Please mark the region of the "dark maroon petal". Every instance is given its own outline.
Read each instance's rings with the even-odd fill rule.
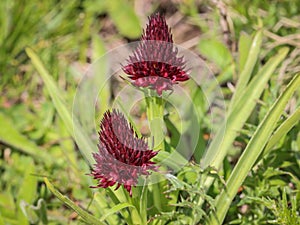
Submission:
[[[93,168],[90,175],[94,177],[94,179],[98,180],[98,184],[93,188],[100,187],[106,188],[117,184],[116,190],[122,185],[131,194],[131,187],[136,185],[139,175],[150,175],[149,170],[157,170],[157,166],[152,162],[150,161],[158,152],[148,149],[148,145],[144,138],[138,138],[132,127],[118,110],[113,110],[112,112],[108,111],[105,113],[101,122],[99,136],[100,143],[98,145],[99,152],[92,154],[96,162]]]
[[[155,90],[160,96],[164,90],[172,90],[172,85],[180,81],[185,81],[189,79],[188,73],[184,70],[185,66],[184,56],[178,57],[178,48],[173,45],[172,35],[164,17],[159,14],[155,14],[149,17],[149,22],[142,35],[140,44],[127,61],[129,61],[127,65],[123,66],[123,71],[127,74],[129,78],[133,80],[133,85],[140,87],[147,87]],[[169,80],[172,82],[163,82],[156,78],[164,78]],[[143,79],[148,78],[150,79]]]

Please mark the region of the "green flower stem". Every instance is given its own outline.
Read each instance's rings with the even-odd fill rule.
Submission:
[[[139,186],[139,197],[138,195],[139,203],[140,215],[142,222],[142,224],[147,224],[147,198],[148,190],[146,186],[146,184],[142,185],[144,186]]]
[[[163,119],[164,105],[164,101],[161,97],[153,96],[146,96],[147,110],[147,115],[150,126],[151,135],[153,139],[152,140],[151,144],[154,148],[154,150],[164,150],[164,135],[162,127],[163,127]]]
[[[114,188],[110,187],[106,189],[107,193],[115,205],[119,205],[123,203],[132,203],[130,198],[127,192],[122,185],[118,190],[114,190]],[[131,212],[135,209],[126,209],[128,210],[120,211],[120,213],[126,221],[126,222],[128,225],[132,225],[134,224],[132,219],[136,216],[135,213],[136,215],[135,211],[134,213]]]
[[[154,146],[153,147],[153,151],[154,150],[164,151],[164,142],[163,123],[164,103],[164,99],[153,94],[153,91],[149,90],[148,89],[148,93],[145,93],[145,97],[147,106],[147,115],[150,126],[151,135],[153,139],[151,143],[150,142],[150,147]],[[154,202],[155,207],[160,211],[162,211],[162,200],[164,197],[161,190],[160,185],[159,183],[154,183],[152,187]]]
[[[132,220],[133,221],[135,225],[136,224],[146,225],[145,218],[146,217],[147,219],[147,212],[144,212],[143,209],[140,208],[141,188],[142,187],[138,186],[132,188],[132,197],[128,199],[135,207],[135,208],[131,210],[131,214]]]

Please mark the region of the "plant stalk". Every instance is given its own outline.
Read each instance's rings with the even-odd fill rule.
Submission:
[[[164,151],[164,136],[163,129],[164,103],[164,99],[161,97],[155,95],[152,90],[148,90],[148,93],[145,93],[145,97],[147,106],[147,115],[150,127],[151,134],[152,140],[148,146],[154,150]],[[157,210],[162,211],[162,200],[164,197],[162,194],[161,188],[159,183],[156,183],[152,185],[152,187],[154,200],[154,204],[157,209]]]

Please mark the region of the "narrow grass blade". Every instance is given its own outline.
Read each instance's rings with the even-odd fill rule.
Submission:
[[[165,115],[164,120],[164,121],[168,130],[171,134],[170,141],[170,145],[175,148],[176,148],[177,145],[180,139],[181,135],[177,128],[176,127],[167,115],[166,117]]]
[[[232,109],[235,105],[236,104],[238,99],[241,95],[241,94],[246,87],[251,77],[252,72],[255,65],[258,59],[259,54],[262,42],[262,30],[259,30],[254,37],[249,52],[245,65],[242,71],[240,71],[240,74],[233,97],[232,97],[230,109]]]
[[[100,219],[101,222],[105,221],[109,216],[118,212],[125,208],[134,208],[136,207],[129,203],[122,203],[120,204],[119,204],[113,207],[104,214]]]
[[[94,202],[93,204],[96,209],[98,213],[101,213],[105,215],[110,208],[114,205],[114,203],[107,201],[107,196],[106,198],[105,192],[96,192],[94,195]],[[113,225],[118,225],[120,222],[118,218],[118,215],[111,215],[104,220],[106,220],[108,224]]]
[[[126,194],[123,187],[121,186],[120,188],[116,190],[112,187],[106,189],[107,192],[114,204],[117,205],[121,203],[122,202],[127,202],[131,201],[126,197],[128,197],[128,193],[126,196]],[[125,220],[127,225],[133,225],[133,221],[132,216],[129,209],[127,207],[127,210],[124,210],[120,211],[120,213]]]
[[[290,116],[281,124],[270,138],[263,153],[263,155],[267,155],[281,138],[289,132],[300,120],[300,108],[299,108]]]
[[[140,191],[141,195],[140,193],[139,199],[140,215],[141,219],[143,224],[147,224],[147,206],[148,198],[147,200],[148,192],[148,188],[145,182],[144,185],[141,187],[139,187]]]
[[[47,178],[44,178],[44,182],[45,182],[48,189],[60,200],[70,208],[74,210],[78,215],[82,217],[84,221],[88,224],[95,225],[103,225],[106,224],[100,221],[96,218],[83,209],[81,208],[72,201],[67,197],[63,195],[57,190],[55,188],[49,181]]]
[[[50,95],[53,103],[59,115],[63,120],[68,131],[73,137],[77,143],[81,152],[84,157],[89,163],[91,165],[95,162],[92,156],[92,152],[94,152],[92,142],[88,136],[83,132],[75,117],[72,121],[72,117],[66,106],[66,104],[63,100],[62,96],[59,89],[39,58],[30,48],[26,48],[27,55],[30,57],[34,66],[38,72],[41,76]]]
[[[281,48],[278,53],[268,61],[253,79],[244,91],[236,104],[230,113],[228,117],[227,122],[225,121],[211,143],[203,158],[201,162],[201,167],[205,168],[209,166],[219,169],[227,153],[228,149],[232,144],[237,135],[239,130],[241,129],[251,113],[255,106],[257,101],[262,93],[264,89],[266,84],[270,78],[276,68],[280,63],[284,59],[288,52],[288,48]]]
[[[269,138],[274,130],[275,126],[292,94],[299,88],[300,84],[300,74],[297,74],[292,80],[289,84],[286,89],[279,97],[272,106],[261,123],[252,137],[229,178],[226,185],[226,189],[223,189],[219,196],[217,197],[216,206],[216,210],[215,215],[213,214],[210,215],[210,219],[208,224],[222,224],[231,203],[239,188],[242,184],[246,177],[249,172],[259,156],[262,152]]]
[[[243,71],[245,65],[247,60],[252,43],[253,40],[251,36],[245,33],[241,33],[240,36],[238,46],[238,66],[238,70],[239,72]]]

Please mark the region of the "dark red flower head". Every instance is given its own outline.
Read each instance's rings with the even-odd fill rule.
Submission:
[[[134,52],[132,56],[129,57],[127,66],[123,66],[123,71],[130,76],[127,76],[134,81],[131,82],[136,86],[141,87],[147,87],[155,90],[160,96],[163,90],[172,90],[172,86],[179,81],[185,81],[189,79],[188,73],[184,70],[185,64],[183,57],[178,57],[178,49],[173,43],[171,31],[167,25],[164,17],[157,13],[149,17],[149,23],[143,33],[140,44]]]
[[[116,110],[111,111],[113,112],[108,111],[105,113],[100,125],[99,140],[98,148],[100,152],[92,154],[96,162],[93,168],[91,174],[94,178],[98,180],[98,185],[93,188],[101,187],[105,188],[117,184],[116,190],[122,185],[131,194],[131,188],[137,184],[137,180],[140,175],[149,175],[149,170],[157,170],[157,166],[153,165],[156,163],[149,161],[159,152],[150,150],[149,151],[147,143],[144,138],[138,138],[137,134],[135,133],[131,124],[128,124],[124,116]]]

